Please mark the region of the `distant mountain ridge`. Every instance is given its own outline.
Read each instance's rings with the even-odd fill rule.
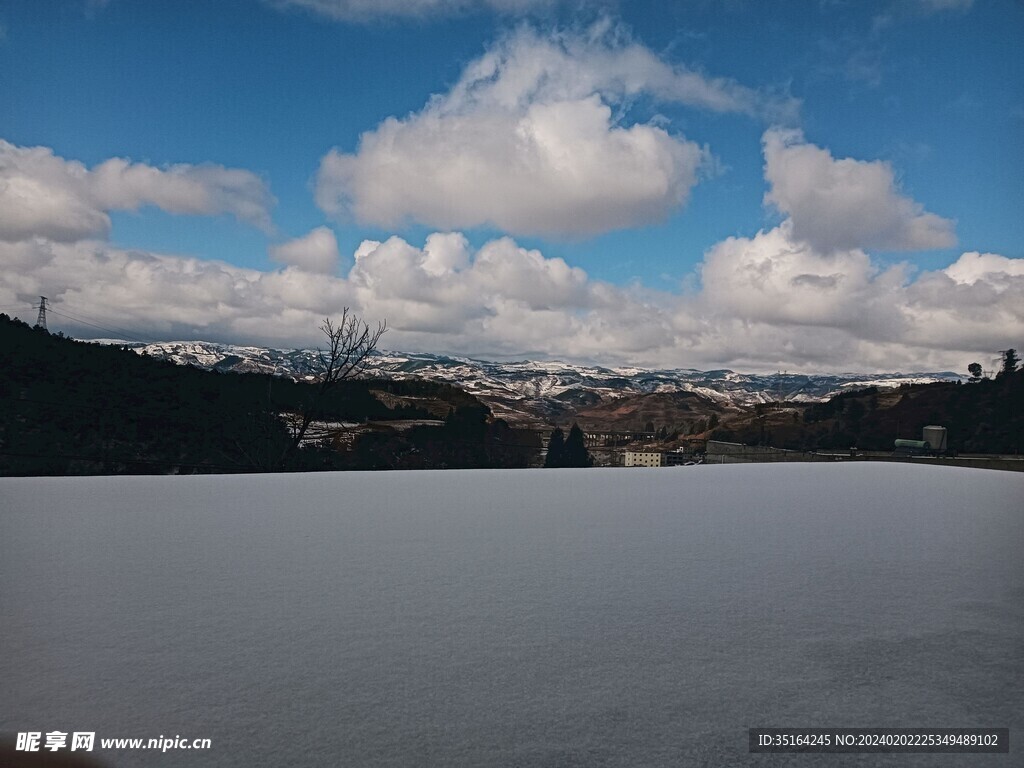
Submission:
[[[513,422],[555,421],[571,417],[576,411],[620,398],[658,393],[693,392],[709,403],[727,410],[747,408],[769,401],[822,402],[837,393],[867,386],[895,387],[907,383],[919,384],[966,379],[953,372],[866,374],[743,374],[728,370],[664,369],[588,366],[552,361],[493,362],[464,357],[390,351],[380,351],[369,358],[366,374],[374,377],[396,379],[416,377],[458,385],[490,406],[495,415]],[[150,343],[98,340],[128,347],[141,354],[211,370],[267,373],[296,378],[316,377],[317,350],[287,350],[196,341]]]

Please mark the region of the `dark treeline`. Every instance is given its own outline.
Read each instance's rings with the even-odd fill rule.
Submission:
[[[573,423],[567,438],[560,428],[553,429],[549,441],[544,466],[548,468],[574,468],[589,467],[593,465],[593,461],[585,445],[583,433],[577,423]]]
[[[231,472],[412,467],[519,466],[527,464],[531,448],[502,422],[490,422],[488,409],[470,395],[448,384],[421,381],[348,380],[317,401],[312,384],[263,374],[217,373],[146,357],[121,347],[82,342],[51,334],[0,314],[0,474],[11,475]],[[281,414],[299,413],[315,404],[314,419],[327,422],[383,422],[348,444],[310,444],[291,454],[286,449],[292,436]],[[406,419],[434,419],[445,418],[444,427],[420,426],[400,434],[388,428],[385,422]],[[287,465],[277,461],[287,455]]]
[[[825,402],[806,407],[801,418],[794,412],[791,420],[771,418],[772,414],[743,427],[728,426],[713,433],[716,439],[802,450],[815,449],[844,449],[854,446],[863,450],[892,451],[895,438],[921,439],[922,428],[928,425],[946,426],[948,433],[948,448],[954,452],[1019,454],[1024,448],[1024,369],[1009,369],[990,379],[978,379],[964,383],[939,383],[902,386],[894,392],[873,387],[838,395]]]
[[[539,435],[533,430],[513,429],[502,419],[489,419],[489,409],[481,404],[460,407],[449,413],[442,427],[416,426],[403,431],[387,430],[369,432],[359,437],[349,458],[359,469],[417,469],[529,467],[542,447]],[[333,454],[344,459],[345,454]]]

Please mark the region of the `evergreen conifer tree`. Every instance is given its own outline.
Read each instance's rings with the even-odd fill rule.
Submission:
[[[565,442],[564,450],[565,456],[564,466],[571,467],[587,467],[592,466],[592,460],[586,448],[582,431],[576,423],[574,423]]]
[[[548,468],[561,467],[566,466],[565,461],[565,441],[563,433],[560,428],[555,428],[551,434],[549,440],[544,467]]]
[[[998,377],[1006,376],[1011,374],[1015,371],[1020,360],[1015,349],[1011,348],[1003,351],[1003,362],[1002,367],[997,376]]]

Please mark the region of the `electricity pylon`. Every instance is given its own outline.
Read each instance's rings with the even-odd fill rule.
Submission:
[[[46,312],[46,304],[47,298],[44,296],[40,296],[40,302],[36,326],[45,330],[47,329]]]

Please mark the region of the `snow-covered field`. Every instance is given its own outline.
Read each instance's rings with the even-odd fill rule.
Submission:
[[[1024,727],[1024,474],[890,464],[734,465],[660,469],[548,470],[128,478],[0,479],[0,732],[96,731],[97,738],[177,736],[212,739],[210,751],[107,751],[98,755],[115,766],[362,766],[1019,765]],[[747,728],[754,726],[1009,726],[1013,753],[1007,755],[747,755]]]

